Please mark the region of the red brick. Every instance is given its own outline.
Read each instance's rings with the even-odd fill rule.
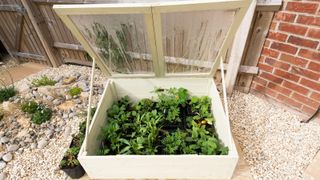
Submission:
[[[272,22],[270,26],[269,30],[275,30],[277,25],[277,23],[276,22]]]
[[[285,13],[280,11],[281,12],[277,12],[275,15],[275,19],[279,21],[283,21],[292,22],[295,20],[296,15],[294,14]]]
[[[316,111],[316,109],[308,107],[308,106],[303,105],[301,109],[301,111],[307,113],[305,114],[313,115]]]
[[[310,97],[312,99],[316,101],[320,101],[320,93],[314,92],[313,91]]]
[[[290,36],[288,40],[288,42],[289,42],[296,45],[301,46],[312,48],[314,49],[317,48],[318,44],[318,42],[316,41],[309,40],[307,39],[294,36]]]
[[[313,25],[320,26],[320,17],[316,17],[301,15],[300,14],[297,20],[297,23],[299,23],[307,25]]]
[[[268,81],[265,80],[260,78],[257,76],[255,77],[254,77],[253,81],[261,85],[266,86]]]
[[[280,53],[277,51],[267,48],[263,48],[262,53],[263,55],[271,57],[276,58],[278,57]]]
[[[268,87],[273,90],[283,94],[289,96],[292,91],[279,85],[275,84],[271,82],[269,82],[267,87]]]
[[[270,31],[268,34],[268,38],[271,39],[279,41],[285,42],[288,36],[288,35],[278,32],[274,32]]]
[[[275,92],[270,89],[267,88],[258,84],[254,84],[253,89],[262,94],[265,94],[270,96],[271,97],[276,97],[278,93]]]
[[[300,49],[299,53],[297,54],[300,56],[308,59],[315,60],[316,60],[320,61],[320,53],[319,51],[315,52],[317,51],[313,51],[305,49]]]
[[[281,94],[279,94],[277,98],[279,100],[282,102],[284,102],[286,104],[297,108],[300,109],[300,108],[302,105],[302,104],[296,101]]]
[[[260,75],[260,77],[264,78],[265,79],[273,82],[278,84],[282,84],[280,83],[284,80],[280,78],[268,73],[264,72],[263,71]]]
[[[288,88],[296,92],[307,95],[309,92],[309,90],[301,85],[296,84],[288,81],[284,81],[283,84],[283,86]]]
[[[314,80],[318,80],[320,77],[320,72],[318,73],[316,73],[312,71],[305,69],[297,67],[292,67],[292,71],[294,74],[298,74],[302,76],[307,77]]]
[[[300,95],[300,94],[295,93],[292,95],[292,99],[293,98],[298,101],[301,102],[306,105],[313,108],[317,108],[319,106],[320,102],[317,102],[312,100],[305,96]]]
[[[274,60],[276,59],[266,58],[265,60],[265,64],[266,63],[274,67],[277,67],[282,69],[287,70],[290,68],[290,65],[286,63],[284,63],[280,61]]]
[[[292,54],[295,54],[297,52],[297,48],[290,45],[276,42],[273,42],[271,46],[271,49],[273,49],[285,52]]]
[[[295,2],[288,2],[286,8],[286,10],[296,12],[309,13],[313,14],[317,12],[318,4],[314,3]]]
[[[279,30],[295,34],[301,35],[305,35],[305,34],[307,31],[307,27],[300,26],[286,23],[281,23],[279,26]]]
[[[319,81],[317,82],[313,81],[303,78],[302,78],[300,82],[300,84],[304,85],[308,87],[317,91],[320,91],[320,85]]]
[[[258,66],[260,69],[261,70],[268,72],[271,72],[272,74],[273,68],[274,67],[261,63],[259,63]]]
[[[280,59],[281,60],[285,61],[286,62],[290,63],[297,66],[304,67],[305,67],[308,62],[307,60],[301,58],[295,57],[294,56],[285,54],[281,54]]]
[[[313,38],[320,39],[320,29],[314,29],[310,28],[308,32],[307,36]]]
[[[299,81],[300,77],[294,74],[287,72],[284,71],[279,69],[275,69],[275,70],[274,74],[279,76],[285,79],[290,80],[297,82]]]
[[[313,62],[311,61],[308,66],[308,69],[313,70],[317,72],[320,72],[320,64],[318,63]]]

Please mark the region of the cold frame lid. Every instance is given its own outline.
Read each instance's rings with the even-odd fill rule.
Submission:
[[[216,71],[220,63],[220,59],[225,57],[227,50],[231,43],[237,29],[248,7],[251,0],[207,0],[203,1],[189,0],[156,0],[151,3],[146,0],[112,0],[105,4],[54,5],[53,7],[62,20],[71,31],[91,57],[95,58],[99,67],[107,76],[131,78],[134,77],[146,77],[195,76],[212,77]]]

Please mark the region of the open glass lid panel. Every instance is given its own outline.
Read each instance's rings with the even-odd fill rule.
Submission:
[[[220,59],[224,57],[238,27],[248,7],[250,0],[208,0],[199,2],[195,0],[157,0],[150,2],[143,0],[113,0],[105,2],[108,4],[56,5],[53,7],[60,17],[86,50],[96,61],[101,70],[109,76],[118,77],[155,77],[172,76],[201,76],[212,77],[219,65]]]

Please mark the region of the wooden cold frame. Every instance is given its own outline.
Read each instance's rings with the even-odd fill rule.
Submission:
[[[238,155],[233,141],[229,122],[224,112],[221,100],[213,79],[210,78],[185,77],[181,78],[134,78],[113,78],[109,80],[106,86],[89,129],[88,138],[87,151],[83,145],[77,158],[88,174],[90,178],[97,179],[102,179],[106,178],[111,179],[143,179],[147,178],[172,179],[230,179],[238,160]],[[220,138],[225,145],[229,147],[229,155],[114,155],[102,156],[96,155],[96,151],[99,146],[99,142],[98,138],[101,129],[107,122],[106,116],[107,116],[106,110],[112,106],[113,102],[126,95],[134,101],[144,98],[149,98],[153,95],[151,92],[155,86],[166,88],[173,87],[183,87],[189,90],[192,95],[202,96],[206,95],[212,98],[212,105],[211,110],[216,120],[215,125]]]
[[[205,0],[203,1],[197,1],[193,2],[189,1],[165,2],[153,3],[130,3],[108,4],[92,4],[70,5],[55,5],[53,7],[62,20],[80,42],[89,55],[96,59],[98,65],[107,76],[118,78],[131,77],[129,78],[152,77],[191,77],[195,76],[204,77],[213,77],[219,66],[220,58],[224,58],[228,48],[232,42],[232,40],[248,8],[250,3],[253,0]],[[162,45],[161,18],[161,13],[174,12],[196,11],[200,11],[203,10],[236,10],[234,19],[224,40],[209,73],[184,73],[166,74],[165,69],[165,60]],[[153,63],[154,75],[146,74],[112,74],[111,70],[107,66],[102,59],[90,45],[68,15],[97,15],[97,14],[101,15],[106,14],[144,14],[147,34],[149,41]]]

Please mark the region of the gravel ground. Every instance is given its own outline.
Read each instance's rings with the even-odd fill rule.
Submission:
[[[243,151],[245,159],[251,168],[251,173],[255,179],[303,179],[302,174],[303,170],[309,164],[320,148],[320,125],[314,122],[306,123],[300,123],[301,117],[283,109],[283,108],[268,102],[251,94],[244,94],[239,92],[235,92],[229,102],[230,118],[232,126],[232,130],[234,135],[238,141]]]
[[[302,124],[298,121],[301,119],[297,116],[263,100],[253,95],[236,92],[229,100],[230,112],[230,119],[232,123],[232,130],[239,143],[244,153],[244,157],[251,168],[251,172],[255,179],[302,179],[302,171],[310,162],[316,153],[320,148],[320,127],[317,123]],[[58,68],[51,68],[30,76],[20,81],[15,84],[19,90],[21,98],[30,99],[34,99],[50,103],[55,100],[59,103],[51,106],[54,110],[54,115],[50,122],[45,123],[39,127],[29,127],[38,134],[31,143],[39,145],[39,140],[45,138],[47,144],[41,148],[26,144],[19,144],[20,149],[13,153],[13,159],[6,164],[0,171],[0,180],[4,173],[8,179],[50,179],[55,180],[68,178],[58,167],[59,163],[72,138],[72,134],[77,132],[79,122],[86,120],[82,112],[86,111],[87,103],[86,98],[54,97],[54,99],[48,95],[40,94],[47,92],[39,89],[35,90],[29,87],[31,80],[45,74],[61,82],[56,85],[65,92],[71,86],[80,86],[84,89],[87,89],[88,78],[90,74],[90,68],[68,65],[64,65]],[[103,84],[105,84],[105,77],[97,70],[95,76],[95,80],[93,104],[97,103],[103,90]],[[71,101],[75,103],[71,110],[63,111],[57,107],[67,101]],[[77,77],[74,82],[66,86],[62,85],[61,80],[67,77]],[[12,139],[15,134],[7,129],[0,129],[0,132],[9,131],[2,134]],[[53,126],[54,133],[50,135],[50,138],[46,137],[48,129]],[[22,130],[20,126],[13,127],[9,127],[2,125],[1,128],[17,129],[18,132]],[[15,122],[14,118],[7,118],[9,122]],[[18,143],[16,139],[12,140],[7,143]],[[12,102],[20,101],[22,99],[16,98]],[[19,113],[11,115],[20,118]],[[0,149],[0,153],[6,150]]]

